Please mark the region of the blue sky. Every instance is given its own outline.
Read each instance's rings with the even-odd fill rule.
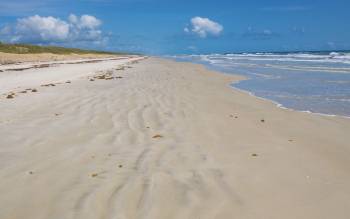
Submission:
[[[26,42],[40,44],[49,44],[119,51],[128,51],[152,54],[212,53],[235,52],[306,50],[335,50],[350,49],[350,0],[320,0],[316,1],[306,0],[301,1],[253,0],[238,1],[228,0],[127,0],[27,0],[0,0],[0,40],[11,42]]]

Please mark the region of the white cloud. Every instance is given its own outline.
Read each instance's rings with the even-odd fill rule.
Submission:
[[[190,27],[188,27],[184,28],[184,32],[189,33],[193,33],[197,35],[202,38],[205,38],[210,35],[215,36],[219,36],[223,30],[223,26],[222,25],[207,18],[197,17],[195,17],[191,19],[191,23]]]
[[[66,21],[51,16],[43,17],[36,15],[19,19],[17,21],[14,25],[7,25],[0,30],[0,39],[12,42],[43,43],[41,44],[64,43],[70,43],[86,41],[97,43],[107,40],[99,28],[102,23],[100,20],[93,16],[89,15],[82,15],[81,17],[71,14]]]
[[[100,26],[101,25],[101,21],[94,17],[95,16],[86,15],[82,15],[80,19],[80,27],[83,28],[94,29]]]
[[[21,19],[18,19],[17,23],[14,29],[15,39],[20,40],[38,40],[47,42],[52,41],[62,41],[66,40],[69,36],[70,28],[68,23],[57,18],[51,17],[52,16],[46,17],[41,17],[37,15]]]
[[[68,18],[68,21],[73,24],[77,24],[79,20],[79,18],[74,14],[70,14]]]

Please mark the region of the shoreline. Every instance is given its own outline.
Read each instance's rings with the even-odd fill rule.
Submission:
[[[253,92],[235,87],[234,84],[237,84],[242,81],[247,80],[253,80],[248,77],[238,73],[229,73],[222,70],[215,69],[215,67],[208,66],[204,63],[199,63],[188,61],[183,61],[177,60],[173,58],[166,57],[165,59],[170,60],[175,60],[176,62],[183,63],[189,63],[201,65],[210,71],[214,71],[221,74],[230,75],[234,75],[242,77],[242,79],[233,83],[230,83],[228,86],[241,92],[246,93],[253,97],[267,101],[273,103],[277,107],[284,110],[288,110],[294,112],[298,112],[307,113],[313,115],[317,115],[329,117],[337,117],[341,118],[350,119],[350,116],[346,116],[334,114],[330,114],[314,112],[306,110],[299,110],[291,108],[289,108],[278,102],[271,99],[266,98],[255,95]]]
[[[306,111],[301,110],[297,110],[292,108],[285,107],[283,104],[279,103],[276,101],[266,98],[257,96],[252,92],[235,87],[230,85],[227,86],[230,86],[232,88],[237,90],[243,93],[245,93],[249,95],[258,99],[259,99],[273,103],[276,107],[281,109],[293,112],[307,113],[307,114],[323,116],[330,117],[337,117],[341,118],[350,119],[350,116],[344,116],[340,115],[332,114],[319,113],[305,110]],[[240,81],[236,82],[239,83],[239,82]],[[240,74],[235,74],[238,75]],[[245,79],[248,80],[250,79]],[[236,83],[231,83],[234,84]],[[244,78],[243,80],[245,80]]]

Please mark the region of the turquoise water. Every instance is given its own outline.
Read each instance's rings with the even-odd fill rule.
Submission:
[[[232,85],[232,86],[249,92],[256,96],[272,100],[284,107],[301,111],[306,111],[331,115],[337,115],[350,117],[350,53],[342,52],[344,53],[325,53],[266,53],[244,54],[227,54],[223,55],[219,54],[205,55],[188,55],[172,57],[182,61],[187,61],[205,64],[211,68],[228,73],[233,73],[242,75],[247,77],[248,79]]]

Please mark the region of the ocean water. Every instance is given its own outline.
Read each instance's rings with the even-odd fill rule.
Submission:
[[[249,92],[256,96],[271,100],[283,107],[301,111],[350,117],[350,52],[308,52],[306,53],[257,53],[251,54],[247,53],[235,54],[188,55],[173,56],[176,60],[183,61],[187,61],[204,64],[212,69],[228,73],[240,74],[249,78],[234,84],[232,86]]]

